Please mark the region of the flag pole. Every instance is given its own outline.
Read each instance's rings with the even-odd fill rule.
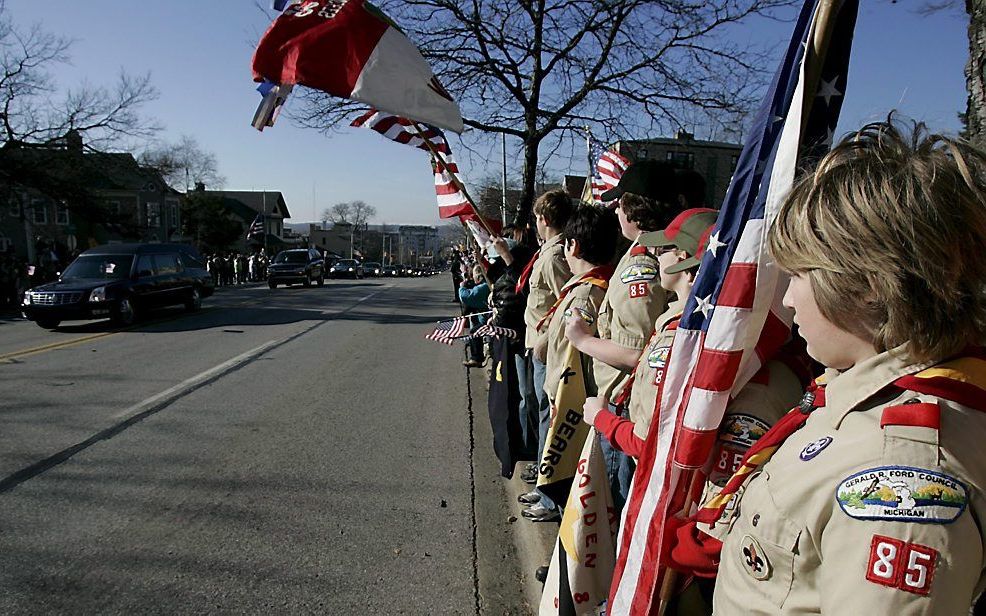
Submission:
[[[473,211],[476,215],[479,223],[491,237],[500,237],[490,227],[476,205],[463,184],[459,180],[454,173],[449,170],[445,162],[434,147],[430,140],[423,136],[423,132],[416,122],[412,122],[410,126],[417,136],[422,139],[432,156],[432,160],[437,162],[439,167],[448,174],[452,182],[458,190],[462,192]]]

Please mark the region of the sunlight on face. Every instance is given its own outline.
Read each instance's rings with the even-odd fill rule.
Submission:
[[[823,315],[818,307],[810,280],[805,272],[792,276],[782,303],[795,311],[794,321],[799,327],[799,333],[807,344],[807,351],[810,356],[827,367],[842,370],[847,369],[859,362],[877,353],[872,343],[836,326]]]

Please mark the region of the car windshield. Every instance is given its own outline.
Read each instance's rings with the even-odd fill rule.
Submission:
[[[124,279],[129,277],[133,259],[133,255],[84,255],[79,257],[68,266],[62,274],[62,280],[96,279],[114,280],[119,279]]]
[[[275,263],[289,263],[302,264],[308,262],[308,254],[303,251],[293,252],[295,251],[289,251],[285,252],[282,252],[277,255],[275,259]]]
[[[374,262],[369,262],[364,265],[364,267],[373,268],[380,268],[382,264]]]
[[[341,260],[335,265],[338,267],[355,267],[357,263],[355,260]]]

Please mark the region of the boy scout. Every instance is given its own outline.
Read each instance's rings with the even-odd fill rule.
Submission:
[[[611,399],[621,391],[637,364],[638,359],[652,332],[655,321],[667,308],[667,296],[659,283],[657,257],[636,241],[641,233],[664,228],[681,208],[674,168],[667,164],[654,161],[641,161],[631,165],[622,176],[617,186],[601,195],[604,201],[618,200],[617,213],[622,234],[633,243],[617,264],[599,312],[598,338],[592,336],[581,319],[569,318],[566,334],[579,351],[593,358],[593,375],[601,396]],[[614,451],[603,438],[600,443],[607,458],[607,470],[617,507],[621,509],[629,490],[633,469],[627,457]]]
[[[720,496],[705,504],[697,519],[725,529],[714,598],[715,614],[965,614],[986,583],[984,536],[986,473],[986,357],[980,344],[986,327],[986,157],[963,142],[925,133],[920,124],[907,136],[889,122],[868,125],[832,150],[813,172],[799,181],[781,209],[769,235],[769,248],[780,266],[793,274],[784,301],[793,311],[810,355],[827,367],[824,388],[814,392],[754,445]]]
[[[539,336],[546,336],[546,331],[537,332],[537,325],[555,302],[566,282],[571,278],[572,274],[565,257],[562,241],[562,233],[574,210],[574,203],[564,191],[556,190],[544,193],[536,200],[533,208],[538,236],[543,242],[538,252],[522,273],[518,286],[522,287],[525,280],[529,280],[529,292],[524,317],[526,326],[525,347],[530,350],[534,349]],[[538,459],[541,458],[550,422],[550,405],[544,387],[546,365],[537,357],[529,351],[534,390],[538,403]],[[547,510],[557,510],[556,505],[546,497],[533,490],[519,497],[521,503],[532,504],[539,502]],[[530,483],[536,482],[537,464],[532,464],[521,478]]]

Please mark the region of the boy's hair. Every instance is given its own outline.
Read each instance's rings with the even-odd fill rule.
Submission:
[[[563,238],[566,242],[570,240],[577,240],[580,250],[580,258],[593,265],[601,265],[611,262],[615,254],[620,235],[619,223],[613,210],[597,207],[592,205],[584,204],[577,208],[565,227],[563,233]]]
[[[915,123],[907,135],[897,127],[892,113],[886,122],[870,124],[846,138],[821,160],[816,170],[800,179],[782,206],[768,237],[771,253],[784,270],[808,275],[821,315],[840,328],[872,342],[880,352],[908,343],[903,354],[912,362],[936,361],[950,356],[969,344],[981,344],[986,320],[986,156],[967,142],[929,133],[924,125]]]
[[[475,264],[472,268],[471,272],[473,276],[480,275],[478,276],[483,276],[484,272],[483,266],[479,264]]]
[[[564,229],[572,215],[575,209],[575,205],[572,199],[563,190],[558,189],[544,192],[535,202],[533,208],[534,214],[542,216],[545,220],[548,226],[557,229]]]

